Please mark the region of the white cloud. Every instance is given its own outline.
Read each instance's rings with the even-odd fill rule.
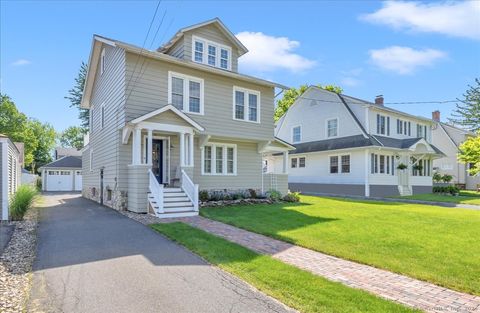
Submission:
[[[345,70],[340,72],[343,77],[341,81],[342,86],[353,87],[355,87],[361,84],[363,82],[358,77],[362,74],[363,70],[362,68],[354,68],[349,70]]]
[[[240,65],[249,70],[264,71],[271,71],[279,69],[286,69],[293,72],[297,72],[309,69],[315,66],[316,62],[308,59],[292,52],[295,49],[299,47],[300,42],[291,40],[286,37],[277,37],[266,35],[260,32],[241,32],[236,35],[239,39],[250,51],[239,59]]]
[[[416,32],[427,32],[438,33],[458,37],[463,37],[480,40],[480,1],[451,1],[436,3],[426,3],[407,1],[388,1],[384,2],[382,8],[373,13],[364,15],[360,17],[363,20],[374,23],[387,25],[395,29],[404,29]]]
[[[391,46],[382,49],[372,50],[369,51],[370,59],[374,64],[383,69],[395,72],[399,74],[409,74],[414,72],[419,67],[431,66],[438,60],[445,58],[447,54],[444,52],[439,50],[431,49],[416,50],[409,47]]]
[[[24,59],[19,59],[12,63],[13,66],[23,66],[31,64],[31,61]]]

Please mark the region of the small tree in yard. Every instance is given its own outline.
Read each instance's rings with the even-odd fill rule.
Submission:
[[[480,174],[480,131],[477,136],[470,138],[459,146],[460,152],[458,156],[459,161],[465,164],[470,164],[469,173],[471,175],[475,175]]]

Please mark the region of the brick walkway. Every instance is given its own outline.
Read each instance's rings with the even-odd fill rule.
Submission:
[[[146,224],[157,222],[167,222],[180,221],[236,243],[262,254],[267,254],[277,259],[333,281],[339,282],[351,287],[368,291],[381,297],[401,303],[408,306],[431,312],[480,312],[480,297],[462,293],[387,271],[345,260],[308,249],[297,246],[244,230],[222,223],[200,217],[194,217],[171,219],[159,219],[151,217],[155,220],[141,221]]]

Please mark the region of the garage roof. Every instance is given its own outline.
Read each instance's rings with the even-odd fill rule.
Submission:
[[[40,167],[40,169],[45,168],[82,168],[82,161],[81,157],[77,156],[66,156]]]

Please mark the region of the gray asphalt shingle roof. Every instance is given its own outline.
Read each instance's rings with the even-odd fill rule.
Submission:
[[[42,166],[42,168],[81,168],[82,166],[82,160],[80,156],[67,156]]]

